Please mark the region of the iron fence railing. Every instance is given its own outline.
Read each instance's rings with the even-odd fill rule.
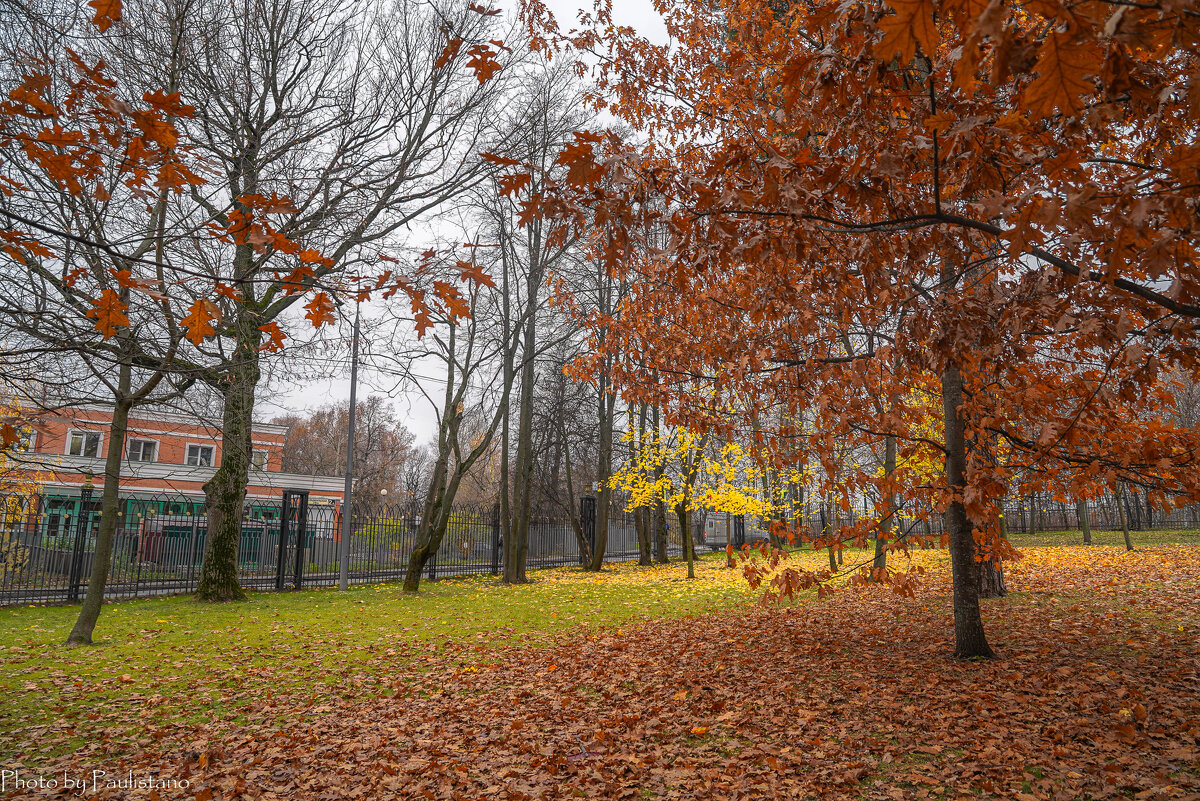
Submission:
[[[1038,495],[1009,499],[1004,503],[1004,518],[1009,536],[1028,536],[1043,532],[1081,531],[1080,506],[1073,501],[1058,501]],[[1143,493],[1125,492],[1124,503],[1127,523],[1131,531],[1184,531],[1200,529],[1200,503],[1166,510],[1151,507]],[[750,542],[768,537],[769,524],[756,518],[741,522],[743,539],[739,540],[737,516],[709,512],[698,514],[695,522],[701,533],[697,543],[714,549],[724,548],[727,543]],[[796,505],[786,512],[787,521],[792,527],[813,537],[819,536],[824,526],[856,525],[865,519],[874,520],[873,504],[860,501],[848,510],[822,512],[819,504],[810,502]],[[1097,531],[1118,531],[1122,529],[1117,497],[1110,494],[1083,502],[1089,527]],[[920,514],[910,507],[897,516],[897,529],[914,535],[939,536],[945,528],[939,514]]]
[[[0,605],[71,602],[83,598],[92,571],[100,513],[98,499],[76,496],[0,496]],[[156,496],[122,498],[104,597],[120,599],[192,592],[196,590],[208,534],[202,499]],[[238,552],[239,579],[244,588],[262,590],[336,585],[340,579],[341,511],[333,504],[308,503],[303,522],[292,515],[284,527],[282,502],[278,500],[253,500],[245,505]],[[404,578],[421,524],[421,507],[415,503],[385,507],[354,509],[350,523],[348,580],[356,585]],[[455,506],[437,555],[425,565],[425,579],[477,574],[497,574],[503,569],[503,546],[498,508],[494,506]],[[534,514],[530,519],[527,569],[578,564],[581,556],[573,523],[560,517]],[[618,561],[638,558],[638,540],[631,516],[620,512],[610,518],[606,560]]]

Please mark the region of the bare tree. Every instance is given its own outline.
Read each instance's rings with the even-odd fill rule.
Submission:
[[[169,43],[163,34],[165,20],[180,30],[179,48],[183,56],[178,89],[196,109],[194,117],[180,122],[186,145],[211,165],[216,178],[192,193],[180,211],[198,227],[214,225],[232,233],[213,243],[180,242],[177,251],[197,273],[226,288],[213,344],[202,352],[218,366],[206,379],[223,397],[222,464],[205,488],[210,527],[197,596],[215,601],[242,598],[236,568],[241,514],[251,455],[250,427],[264,351],[278,323],[315,286],[337,290],[339,275],[377,270],[380,252],[397,248],[404,228],[481,181],[491,168],[475,155],[496,145],[493,118],[502,93],[504,62],[513,57],[488,42],[498,36],[496,19],[447,0],[385,4],[361,0],[144,0],[125,4],[126,25],[110,60],[147,87],[156,84]],[[305,308],[315,324],[332,316],[329,301],[316,298]],[[269,236],[246,221],[270,219]],[[281,238],[302,248],[281,247]]]
[[[397,419],[394,411],[382,396],[372,395],[356,404],[354,441],[355,447],[354,463],[357,482],[356,497],[376,503],[380,498],[402,499],[404,495],[404,474],[413,451],[413,434]],[[277,417],[272,422],[290,427],[284,443],[282,468],[284,472],[344,476],[346,463],[345,450],[349,411],[349,401],[325,406],[303,415],[296,414]]]

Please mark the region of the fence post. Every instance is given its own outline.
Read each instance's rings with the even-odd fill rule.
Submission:
[[[428,572],[427,570],[428,580],[432,581],[436,580],[437,552],[435,552],[428,561]]]
[[[493,507],[493,512],[491,524],[491,575],[496,576],[499,574],[501,546],[500,539],[500,504],[497,500]]]
[[[84,552],[84,541],[87,531],[88,513],[87,508],[93,492],[92,475],[88,471],[80,492],[80,504],[78,516],[76,522],[76,530],[71,564],[68,600],[72,602],[78,601],[82,576],[82,564]]]

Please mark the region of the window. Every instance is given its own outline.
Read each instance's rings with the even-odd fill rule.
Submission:
[[[132,462],[152,462],[156,460],[157,442],[152,440],[138,439],[130,439],[128,443],[127,459]]]
[[[188,444],[186,454],[186,465],[195,466],[209,467],[213,466],[214,450],[214,446],[206,445]]]
[[[259,471],[263,471],[267,470],[268,458],[268,452],[263,450],[252,450],[251,464],[252,468]]]
[[[101,434],[97,432],[69,431],[67,455],[87,457],[100,457]]]

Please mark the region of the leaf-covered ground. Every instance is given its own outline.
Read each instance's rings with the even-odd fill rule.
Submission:
[[[238,671],[223,691],[240,699],[203,726],[159,717],[156,710],[167,701],[116,693],[91,722],[73,721],[85,739],[76,751],[34,766],[28,759],[39,751],[31,732],[14,729],[17,765],[46,774],[95,769],[187,780],[189,791],[160,790],[160,798],[716,798],[1200,798],[1200,551],[1191,546],[1152,546],[1131,555],[1109,547],[1031,547],[1022,561],[1008,566],[1009,598],[986,603],[986,624],[1001,659],[980,664],[953,661],[944,554],[920,553],[931,570],[914,600],[858,589],[793,607],[651,619],[567,630],[532,643],[482,632],[471,637],[394,638],[390,655],[373,633],[319,684],[289,685],[284,674],[306,667],[290,653],[286,664],[259,653],[256,668],[214,661],[213,674]],[[100,797],[147,798],[150,791],[101,788]],[[573,587],[585,577],[565,574],[541,586]],[[724,583],[729,573],[709,562],[706,581]],[[621,583],[617,570],[597,586]],[[481,590],[480,604],[497,597]],[[654,587],[642,576],[632,586]]]

